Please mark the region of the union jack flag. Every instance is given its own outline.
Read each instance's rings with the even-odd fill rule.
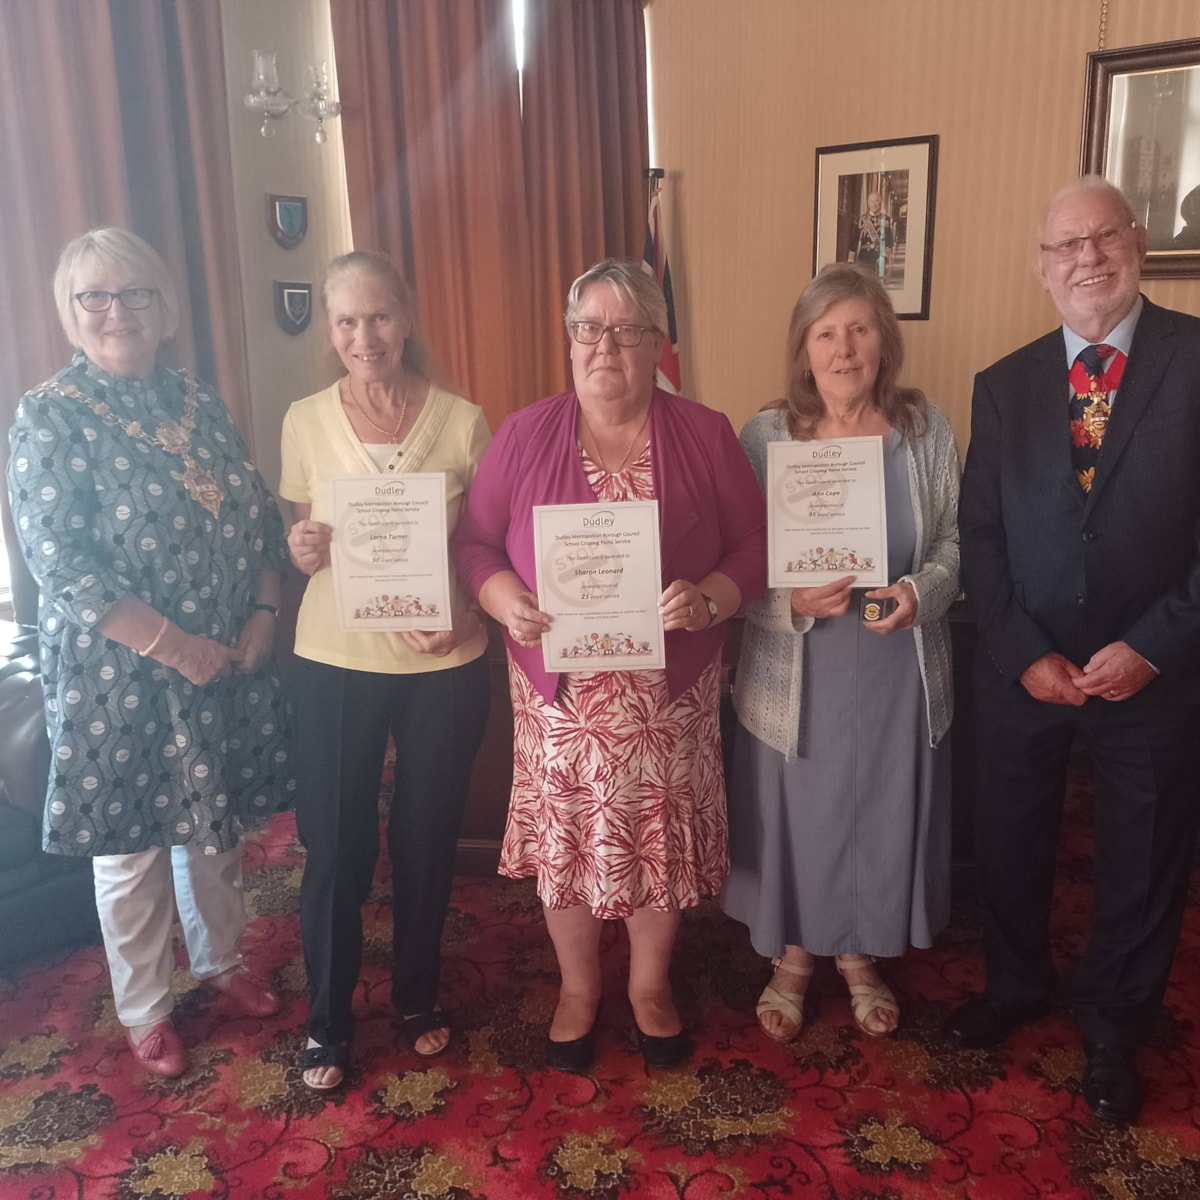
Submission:
[[[669,338],[664,340],[657,369],[657,384],[663,389],[679,395],[681,388],[681,379],[676,319],[670,270],[661,229],[660,197],[656,189],[650,200],[644,255],[645,263],[658,282],[665,296],[667,308]]]

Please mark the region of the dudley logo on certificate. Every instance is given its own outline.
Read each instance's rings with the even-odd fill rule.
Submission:
[[[331,559],[338,607],[343,631],[449,630],[452,626],[446,523],[445,476],[440,472],[408,474],[390,479],[375,475],[339,477],[331,481],[332,538]]]
[[[855,576],[855,586],[887,586],[887,529],[883,466],[883,440],[878,436],[821,440],[775,442],[768,444],[767,483],[768,513],[768,586],[785,588],[818,586],[849,575]]]
[[[661,669],[665,667],[664,635],[658,605],[661,588],[658,502],[652,501],[536,506],[533,510],[538,602],[541,609],[553,618],[550,631],[542,637],[545,669],[550,672]]]

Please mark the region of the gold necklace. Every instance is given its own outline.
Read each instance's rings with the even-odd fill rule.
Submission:
[[[198,409],[198,385],[195,377],[185,371],[180,371],[186,383],[183,417],[177,422],[163,422],[157,426],[153,436],[146,433],[138,421],[127,421],[118,416],[107,403],[88,396],[73,385],[62,385],[52,381],[42,386],[39,392],[48,392],[81,401],[109,426],[121,428],[129,437],[149,445],[155,445],[184,462],[185,470],[181,473],[172,470],[171,476],[181,483],[192,498],[216,519],[225,493],[211,473],[197,464],[191,453],[191,437],[196,425],[195,416]]]
[[[596,460],[601,469],[611,476],[619,475],[629,461],[630,456],[646,428],[650,417],[650,411],[649,406],[641,425],[629,445],[620,463],[615,471],[608,469],[605,463],[597,440],[583,409],[580,404],[579,413],[596,452]]]
[[[351,401],[364,419],[371,427],[388,439],[388,444],[395,444],[401,427],[404,421],[409,400],[409,392],[406,380],[399,418],[394,429],[390,432],[374,422],[354,395],[352,382],[347,377],[347,388]]]

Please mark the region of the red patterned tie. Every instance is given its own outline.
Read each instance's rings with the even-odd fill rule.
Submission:
[[[1094,479],[1096,466],[1111,410],[1108,397],[1119,386],[1126,360],[1125,354],[1106,344],[1087,345],[1078,355],[1070,373],[1072,392],[1070,403],[1070,424],[1072,447],[1072,463],[1080,486],[1085,493],[1090,492]],[[1102,364],[1111,354],[1112,359],[1106,371]]]

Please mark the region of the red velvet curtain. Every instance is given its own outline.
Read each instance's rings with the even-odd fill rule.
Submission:
[[[524,161],[531,229],[533,348],[538,395],[550,394],[570,386],[569,356],[561,317],[569,284],[592,264],[606,257],[642,257],[647,222],[648,110],[643,0],[526,0],[526,53],[523,90]]]
[[[216,385],[243,429],[247,428],[248,378],[245,369],[240,280],[236,254],[219,5],[172,0],[6,0],[0,11],[0,261],[0,327],[7,331],[0,354],[0,425],[6,433],[21,395],[63,365],[69,354],[49,288],[61,246],[76,235],[101,224],[122,225],[141,235],[163,255],[181,295],[181,325],[172,356]],[[31,582],[15,562],[14,589],[19,619],[33,620]],[[6,491],[0,488],[6,545],[13,545]],[[0,469],[7,460],[7,436],[0,438]]]
[[[416,288],[419,323],[434,356],[452,382],[483,408],[493,423],[531,399],[528,224],[522,175],[520,107],[510,0],[413,0],[384,4],[366,0],[344,0],[332,8],[354,245],[388,252]]]
[[[644,238],[648,129],[642,0],[527,0],[524,111],[522,118],[513,44],[511,0],[396,0],[339,0],[332,7],[354,244],[386,251],[405,267],[417,289],[421,323],[435,355],[470,398],[483,407],[494,427],[509,412],[570,384],[561,314],[568,284],[589,265],[608,255],[640,256]]]

